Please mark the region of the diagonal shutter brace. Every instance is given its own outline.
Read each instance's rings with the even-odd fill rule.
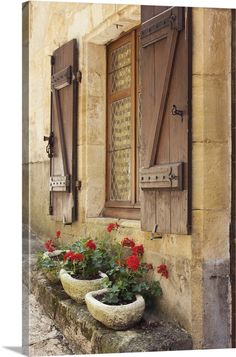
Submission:
[[[58,178],[55,176],[50,177],[50,190],[65,191],[69,191],[70,187],[70,181],[68,167],[67,153],[66,150],[64,132],[62,116],[60,101],[59,91],[55,89],[52,90],[53,101],[53,105],[58,124],[60,140],[60,143],[62,156],[63,172],[65,174]]]

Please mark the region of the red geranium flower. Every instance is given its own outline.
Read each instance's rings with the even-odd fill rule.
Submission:
[[[127,267],[134,271],[136,271],[139,267],[140,263],[138,258],[137,255],[131,255],[133,256],[128,256],[130,257],[126,258],[126,263]]]
[[[83,261],[84,257],[83,254],[79,253],[75,253],[70,257],[71,261],[75,261],[75,260],[79,261]]]
[[[143,255],[144,253],[144,248],[142,244],[141,245],[137,245],[132,248],[132,251],[134,255],[139,255],[137,254]]]
[[[61,232],[62,231],[58,230],[56,232],[56,238],[60,238]]]
[[[107,230],[110,234],[111,231],[116,230],[120,227],[119,226],[117,223],[111,223],[107,226]]]
[[[44,248],[49,252],[53,252],[55,250],[55,246],[53,245],[53,241],[51,240],[49,240],[44,243]]]
[[[164,264],[162,264],[157,267],[157,272],[167,279],[168,279],[169,274],[167,268],[168,267]]]
[[[121,244],[124,248],[124,246],[133,248],[135,245],[134,241],[133,240],[128,238],[129,237],[125,237],[121,242]]]
[[[164,277],[167,279],[168,279],[169,274],[167,270],[163,272],[162,275]]]
[[[74,256],[74,252],[70,251],[68,252],[64,255],[64,261],[68,259],[70,259]]]
[[[94,250],[96,249],[96,244],[92,241],[94,240],[91,240],[87,241],[85,245],[87,245],[85,246],[91,249]]]

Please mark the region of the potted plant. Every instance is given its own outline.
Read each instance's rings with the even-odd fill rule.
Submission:
[[[92,239],[84,238],[73,244],[70,250],[64,256],[64,261],[63,268],[61,269],[59,274],[62,285],[66,293],[74,300],[79,303],[84,303],[86,293],[90,291],[100,289],[108,278],[106,274],[102,272],[103,269],[107,270],[108,254],[106,251],[104,243],[102,242],[96,244]]]
[[[60,281],[59,276],[59,272],[62,266],[64,254],[67,251],[64,249],[59,249],[59,240],[61,236],[61,231],[57,230],[54,238],[53,238],[49,240],[44,243],[44,249],[47,251],[39,252],[38,253],[38,259],[37,264],[39,268],[41,268],[48,280],[53,283],[56,283]]]
[[[107,273],[110,280],[103,284],[104,288],[98,291],[94,291],[87,293],[85,298],[88,310],[94,318],[110,328],[117,330],[124,330],[131,327],[142,319],[145,308],[145,301],[149,303],[153,298],[162,295],[162,290],[159,281],[154,281],[151,276],[154,270],[153,265],[145,263],[143,259],[144,248],[143,245],[136,245],[133,240],[126,237],[122,240],[121,245],[117,246],[116,255],[112,263],[112,267]],[[163,276],[168,277],[168,273],[166,265],[162,264],[162,268],[157,270]]]

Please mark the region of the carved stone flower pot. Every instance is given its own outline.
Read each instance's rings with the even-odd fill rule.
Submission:
[[[43,271],[48,280],[52,283],[57,283],[60,281],[59,276],[59,274],[60,268],[55,267],[55,269],[52,268],[50,269],[43,268]],[[43,257],[44,258],[51,258],[60,256],[64,251],[62,250],[56,250],[52,252],[44,252]]]
[[[89,292],[95,290],[101,289],[104,281],[108,280],[108,276],[105,274],[101,272],[99,273],[100,277],[101,278],[89,280],[76,279],[74,278],[69,274],[68,274],[66,270],[62,269],[61,268],[59,275],[62,285],[66,293],[74,300],[79,303],[84,303],[85,301],[85,295]]]
[[[136,300],[131,303],[123,305],[107,305],[96,299],[100,295],[102,295],[107,292],[107,289],[103,289],[98,291],[93,291],[86,294],[85,299],[87,306],[88,310],[92,316],[106,326],[112,329],[117,330],[125,330],[131,327],[141,320],[144,312],[145,307],[145,303],[144,298],[140,295],[136,295]]]

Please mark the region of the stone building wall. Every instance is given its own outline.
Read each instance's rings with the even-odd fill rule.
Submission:
[[[120,33],[128,30],[140,24],[140,6],[130,5],[29,2],[29,151],[23,162],[23,170],[29,170],[29,225],[45,239],[59,228],[66,242],[73,242],[82,234],[97,236],[103,234],[106,224],[117,220],[99,217],[105,203],[105,159],[106,51],[105,44],[119,37]],[[230,180],[230,62],[231,10],[203,9],[194,8],[192,12],[193,22],[193,46],[192,139],[192,217],[193,221],[192,235],[164,235],[162,240],[150,241],[150,232],[141,232],[139,221],[118,220],[122,228],[119,239],[127,235],[144,244],[147,260],[157,265],[164,261],[169,266],[170,278],[162,282],[164,295],[159,307],[172,319],[177,321],[192,334],[195,348],[210,347],[229,347],[230,305],[227,301],[230,297],[228,269],[229,265]],[[79,87],[78,140],[78,176],[82,182],[82,188],[79,194],[79,220],[70,226],[64,226],[51,220],[48,214],[48,196],[49,160],[45,152],[45,143],[42,136],[49,134],[50,116],[50,61],[48,56],[60,45],[73,38],[77,38],[79,46],[79,66],[82,73],[82,82]],[[221,334],[219,340],[217,321],[222,321]],[[223,297],[219,292],[220,286],[224,286]],[[216,315],[222,312],[222,316]]]

